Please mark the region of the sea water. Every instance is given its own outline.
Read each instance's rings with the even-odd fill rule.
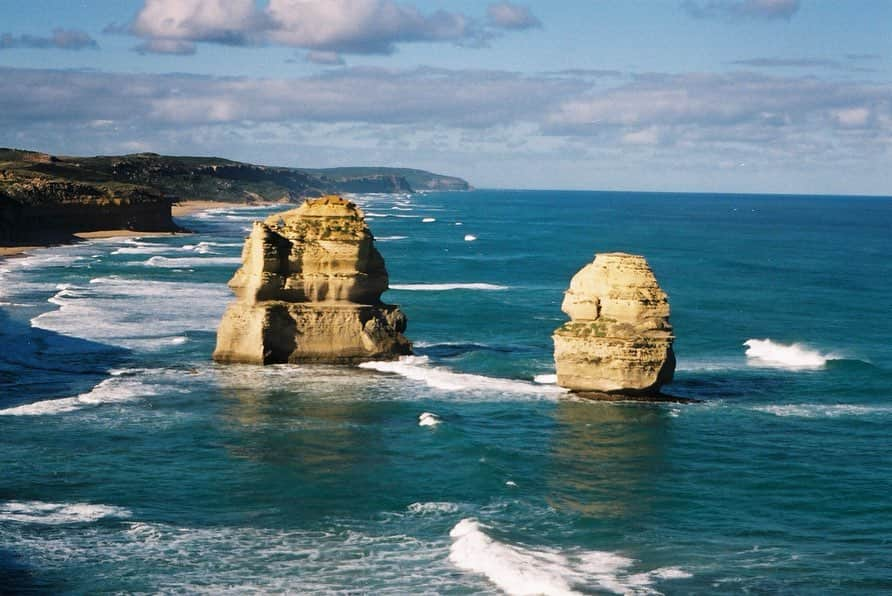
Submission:
[[[95,241],[41,250],[0,264],[0,592],[110,592],[469,593],[552,594],[878,593],[892,591],[892,318],[892,200],[870,198],[562,192],[475,191],[466,193],[357,196],[388,265],[392,287],[383,297],[406,312],[416,355],[393,362],[370,362],[358,367],[214,365],[210,359],[217,324],[231,295],[226,285],[239,263],[240,248],[252,222],[282,207],[217,209],[181,219],[195,235]],[[691,405],[593,403],[574,398],[555,385],[550,333],[565,320],[559,303],[572,275],[601,251],[643,253],[670,297],[679,370],[666,392],[702,401]]]

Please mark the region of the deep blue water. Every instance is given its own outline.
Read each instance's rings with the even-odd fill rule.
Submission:
[[[0,264],[0,592],[134,592],[565,593],[879,593],[892,591],[892,321],[892,200],[867,198],[516,191],[358,197],[387,262],[393,288],[384,297],[406,311],[417,357],[367,368],[218,366],[210,362],[215,327],[231,295],[225,284],[235,270],[246,227],[272,209],[227,209],[184,218],[193,236],[96,241],[38,251]],[[599,251],[643,253],[670,298],[679,367],[669,393],[703,400],[691,405],[591,403],[570,398],[545,380],[552,372],[550,332],[565,320],[559,304],[570,277]]]

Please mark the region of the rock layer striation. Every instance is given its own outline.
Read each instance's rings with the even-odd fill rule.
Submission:
[[[243,249],[241,267],[228,284],[237,297],[225,313],[217,333],[217,343],[213,358],[218,361],[262,364],[311,362],[352,363],[365,360],[394,358],[411,352],[410,342],[403,336],[407,319],[397,306],[381,303],[380,296],[388,287],[388,277],[383,258],[375,247],[373,237],[365,222],[363,213],[351,202],[336,195],[304,202],[300,207],[255,223]]]
[[[674,336],[669,320],[669,302],[644,257],[622,253],[597,254],[595,260],[581,269],[572,279],[561,308],[572,319],[554,331],[555,359],[558,385],[580,392],[643,394],[657,393],[661,385],[671,381],[674,373],[675,359],[672,347]]]

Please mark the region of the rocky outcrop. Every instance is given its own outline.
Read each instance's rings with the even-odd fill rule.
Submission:
[[[644,257],[622,253],[597,254],[595,260],[581,269],[572,279],[561,308],[572,319],[554,331],[555,359],[558,384],[575,391],[608,393],[649,394],[658,392],[660,386],[672,380],[675,364],[672,342],[674,338],[669,319],[669,303],[666,295],[660,287]]]
[[[361,211],[351,202],[336,195],[306,201],[300,207],[255,223],[243,249],[241,267],[229,283],[237,298],[228,308],[218,330],[214,359],[221,362],[239,362],[259,364],[313,362],[352,363],[364,360],[394,358],[411,352],[410,342],[402,335],[407,320],[397,306],[383,304],[379,298],[388,287],[388,277],[383,258],[374,246],[374,240]]]
[[[0,244],[65,241],[77,232],[123,229],[152,232],[181,230],[171,218],[171,198],[154,189],[129,185],[119,185],[115,187],[45,178],[40,176],[30,177],[19,176],[14,172],[0,170]]]

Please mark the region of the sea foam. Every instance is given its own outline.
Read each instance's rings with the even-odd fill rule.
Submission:
[[[161,256],[153,256],[144,262],[143,264],[150,267],[173,268],[181,268],[211,266],[226,266],[241,264],[241,259],[237,257],[194,257],[172,258]]]
[[[658,569],[650,572],[632,574],[628,571],[636,562],[632,559],[612,552],[592,551],[562,552],[558,550],[545,548],[534,549],[526,546],[506,544],[494,539],[487,534],[484,527],[475,519],[467,518],[458,522],[449,533],[452,541],[449,558],[454,565],[464,570],[482,574],[507,594],[516,595],[568,595],[604,591],[620,594],[637,593],[655,593],[651,587],[657,579],[677,579],[691,577],[689,573],[674,567]]]
[[[361,368],[397,374],[409,379],[422,382],[435,389],[469,393],[495,393],[528,395],[543,398],[552,398],[565,392],[565,390],[555,387],[539,385],[525,381],[490,377],[474,374],[454,372],[445,368],[431,366],[428,356],[404,356],[396,361],[375,361],[358,364]]]
[[[425,412],[419,415],[419,426],[435,426],[440,425],[441,421],[437,415],[429,412]]]
[[[58,285],[56,293],[48,300],[60,308],[41,314],[31,320],[33,326],[67,335],[125,347],[152,351],[183,343],[184,331],[214,331],[229,297],[228,288],[219,284],[170,282],[112,277],[99,277],[83,285]]]
[[[770,339],[748,339],[743,345],[747,346],[746,355],[748,363],[752,366],[789,369],[793,370],[816,369],[824,367],[828,360],[834,359],[831,355],[821,353],[816,350],[806,347],[799,343],[785,344],[778,343]]]
[[[878,416],[887,416],[892,414],[892,406],[873,406],[850,404],[788,404],[786,405],[776,405],[754,406],[752,410],[771,414],[781,417],[824,418]]]
[[[485,283],[433,283],[429,284],[393,284],[388,287],[392,290],[413,291],[439,291],[462,290],[495,291],[501,291],[509,289],[507,286]]]
[[[46,524],[52,525],[93,522],[106,517],[127,518],[132,514],[129,510],[119,507],[86,503],[50,503],[38,501],[11,501],[0,504],[0,520],[8,522]]]
[[[56,399],[46,400],[0,410],[0,415],[15,416],[33,416],[58,414],[74,411],[86,407],[109,403],[115,403],[132,401],[143,397],[157,395],[157,389],[133,378],[124,378],[117,376],[105,380],[96,385],[88,392],[76,396]]]

